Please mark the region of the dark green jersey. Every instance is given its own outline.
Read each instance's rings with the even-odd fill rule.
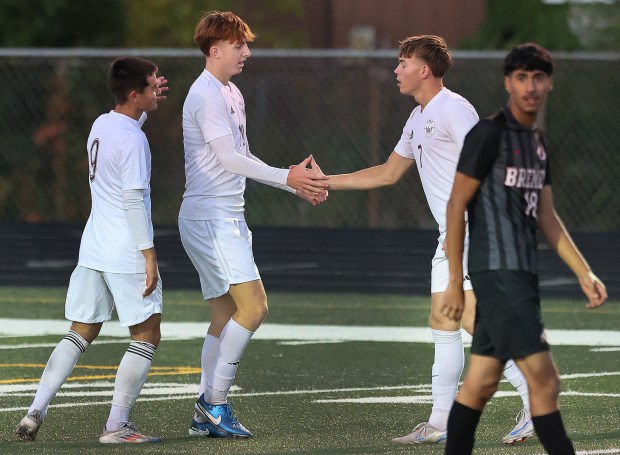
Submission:
[[[481,185],[468,207],[469,232],[470,236],[468,269],[470,273],[491,270],[519,270],[536,273],[537,227],[537,211],[539,196],[543,186],[551,183],[548,156],[543,138],[539,130],[527,128],[517,123],[507,106],[495,114],[479,122],[466,136],[457,171],[480,181]]]

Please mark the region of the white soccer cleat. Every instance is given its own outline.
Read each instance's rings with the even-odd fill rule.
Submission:
[[[99,443],[150,443],[161,442],[161,438],[143,435],[132,423],[127,423],[119,429],[114,431],[107,431],[104,426],[103,434],[99,438]]]
[[[417,425],[409,435],[392,439],[392,442],[403,444],[445,444],[447,439],[447,431],[441,431],[435,428],[426,422],[424,422]]]
[[[40,415],[40,410],[33,410],[33,412],[26,414],[21,420],[15,431],[15,433],[21,440],[26,441],[34,441],[39,430],[43,422],[43,420]]]
[[[534,435],[534,428],[531,416],[525,409],[522,409],[515,418],[516,424],[510,432],[502,438],[501,442],[505,444],[512,445],[518,442],[522,442]]]

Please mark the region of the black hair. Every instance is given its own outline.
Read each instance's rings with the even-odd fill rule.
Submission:
[[[127,101],[129,93],[134,90],[141,93],[148,85],[148,77],[157,71],[157,66],[151,61],[136,57],[122,57],[113,61],[110,66],[108,74],[108,85],[114,96],[116,104],[122,104]]]
[[[543,72],[550,76],[553,72],[553,62],[550,54],[544,47],[532,42],[528,42],[520,45],[513,49],[506,57],[504,63],[504,75],[510,75],[513,71],[517,70],[534,71],[538,70]]]

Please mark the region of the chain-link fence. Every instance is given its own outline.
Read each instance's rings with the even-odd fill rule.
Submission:
[[[90,208],[85,143],[91,124],[98,115],[114,106],[106,85],[107,68],[114,57],[131,54],[154,60],[170,82],[169,98],[149,118],[144,128],[149,138],[153,159],[153,217],[156,224],[175,224],[184,184],[181,112],[186,91],[203,68],[204,60],[199,51],[139,49],[129,50],[25,50],[0,49],[0,79],[5,90],[0,100],[0,221],[67,222],[84,221]],[[313,153],[325,173],[343,173],[383,162],[395,146],[415,102],[399,93],[395,83],[396,52],[302,51],[277,51],[255,50],[243,73],[233,80],[245,95],[251,151],[269,164],[283,168]],[[615,231],[620,227],[620,201],[616,177],[620,168],[620,104],[614,99],[620,91],[620,55],[596,55],[557,54],[555,84],[546,111],[546,126],[551,158],[556,206],[569,228],[581,231]],[[315,208],[285,192],[248,181],[246,215],[252,226],[435,228],[415,171],[392,188],[363,192],[332,192],[327,203]],[[483,118],[498,109],[506,100],[502,78],[502,53],[455,52],[455,64],[444,80],[448,87],[469,99]]]

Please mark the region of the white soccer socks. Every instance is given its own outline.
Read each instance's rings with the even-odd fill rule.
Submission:
[[[207,334],[203,344],[201,356],[201,378],[199,387],[198,398],[206,391],[209,376],[213,375],[216,363],[220,342],[220,338]]]
[[[134,405],[145,382],[155,351],[157,347],[151,343],[132,340],[119,365],[115,380],[115,386],[112,401],[112,406],[108,420],[105,427],[107,431],[112,431],[116,430],[129,421],[129,414]]]
[[[29,409],[28,414],[36,409],[40,411],[41,419],[45,418],[49,404],[55,395],[60,389],[73,370],[80,357],[89,345],[87,341],[76,332],[70,330],[66,336],[60,341],[50,356],[42,376],[32,404]]]
[[[237,323],[231,318],[222,331],[220,338],[220,343],[215,367],[213,373],[208,379],[209,383],[205,392],[205,402],[212,404],[225,404],[227,400],[227,396],[237,371],[239,362],[245,349],[250,342],[253,332],[246,329]]]
[[[518,392],[522,400],[524,409],[529,413],[530,411],[529,396],[529,392],[526,380],[522,373],[518,367],[512,359],[507,361],[504,367],[503,374],[504,376]]]
[[[461,330],[453,331],[445,331],[432,329],[432,333],[435,346],[435,352],[434,363],[432,369],[432,387],[433,405],[431,415],[429,418],[428,423],[435,428],[441,431],[446,431],[448,418],[455,398],[458,385],[464,366],[464,355]]]

